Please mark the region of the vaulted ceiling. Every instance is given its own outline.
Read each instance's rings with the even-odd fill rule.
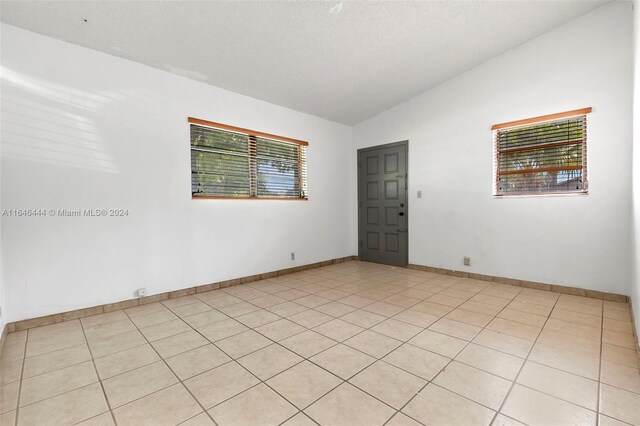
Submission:
[[[310,2],[104,1],[3,1],[0,7],[0,19],[5,23],[138,62],[239,93],[345,124],[355,124],[387,109],[483,62],[608,2],[604,1],[523,1],[458,1],[382,2],[320,1]]]

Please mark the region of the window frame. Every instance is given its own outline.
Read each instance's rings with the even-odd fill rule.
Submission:
[[[299,170],[301,175],[299,178],[301,188],[306,188],[308,184],[308,179],[306,171],[307,167],[307,160],[305,151],[309,144],[307,141],[300,140],[282,136],[229,125],[205,120],[192,117],[188,117],[188,123],[199,126],[246,135],[248,137],[249,151],[250,151],[249,158],[254,157],[249,163],[249,178],[251,187],[255,186],[257,192],[257,163],[256,144],[258,138],[267,139],[287,143],[298,146],[298,156]],[[273,200],[296,201],[308,201],[309,196],[307,187],[303,197],[268,197],[255,195],[243,196],[219,195],[199,195],[192,192],[192,199],[246,200]],[[192,147],[190,141],[190,151]]]
[[[588,155],[587,144],[588,140],[587,125],[587,115],[592,112],[592,107],[585,108],[518,120],[493,125],[491,128],[493,136],[493,192],[493,198],[533,197],[548,196],[573,196],[588,195],[589,191],[588,176]],[[500,181],[500,173],[499,166],[500,156],[498,132],[505,129],[513,129],[558,121],[581,116],[585,118],[584,127],[584,135],[581,143],[582,147],[582,164],[580,169],[573,169],[582,171],[583,188],[579,190],[528,192],[501,193],[499,189]]]

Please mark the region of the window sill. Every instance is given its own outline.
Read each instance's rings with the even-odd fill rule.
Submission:
[[[552,197],[576,197],[585,196],[589,194],[588,190],[586,191],[575,192],[563,193],[551,193],[529,194],[498,195],[494,194],[493,197],[495,199],[520,198],[529,198]]]

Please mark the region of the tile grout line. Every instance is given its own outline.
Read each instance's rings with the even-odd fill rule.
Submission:
[[[202,409],[207,415],[214,423],[214,425],[218,425],[205,408],[195,396],[191,393],[190,389],[186,386],[182,380],[169,365],[164,358],[157,350],[148,339],[141,331],[136,324],[132,320],[130,316],[127,312],[123,310],[124,313],[129,319],[137,330],[143,337],[151,349],[157,354],[160,359],[182,386]],[[170,385],[145,395],[141,397],[127,402],[121,405],[120,407],[123,407],[133,402],[141,399],[148,396],[159,392],[177,384],[178,383],[174,383]],[[190,327],[192,327],[181,318],[179,319],[186,324]],[[140,368],[145,367],[152,364],[148,364]],[[162,305],[167,309],[167,306]],[[115,420],[115,413],[114,418]]]
[[[470,399],[453,391],[434,383],[434,381],[442,372],[446,371],[447,368],[464,349],[483,331],[484,331],[491,321],[490,321],[476,333],[472,339],[467,341],[465,345],[451,358],[449,362],[440,369],[412,398],[405,403],[399,411],[400,413],[405,408],[430,384],[432,384],[472,402],[489,409],[495,412],[494,419],[499,411],[478,402]],[[492,319],[497,318],[500,313],[505,310],[518,295],[522,293],[523,289],[519,290],[509,301]],[[412,419],[418,421],[418,420],[403,412],[404,415],[406,415]],[[471,299],[471,297],[459,305],[454,310],[456,309],[467,301]],[[492,373],[486,372],[487,374],[491,374],[497,377],[501,377]],[[469,366],[473,369],[477,367]],[[506,400],[507,395],[505,395],[504,400]],[[482,290],[481,291],[475,294],[479,294]],[[460,340],[466,340],[465,338]],[[514,381],[512,381],[513,386]],[[478,369],[482,371],[484,370]]]
[[[558,301],[560,300],[560,296],[558,296],[555,301],[553,306],[548,316],[528,351],[526,356],[516,375],[513,380],[511,385],[508,391],[502,401],[491,423],[493,424],[502,410],[512,391],[516,384],[518,379],[528,360],[530,355],[552,314],[557,305]],[[544,391],[540,393],[546,394]]]
[[[20,402],[22,391],[23,380],[24,370],[26,360],[27,348],[29,333],[28,330],[25,336],[24,351],[20,374],[20,380],[18,392],[18,396],[16,404],[16,414],[14,422],[15,426],[18,426],[18,422],[20,411]]]
[[[89,344],[88,339],[86,335],[83,323],[78,318],[78,321],[82,330],[83,336],[85,340],[85,343],[89,352],[94,370],[96,374],[96,377],[101,388],[103,396],[107,404],[108,410],[115,425],[117,426],[117,422],[114,414],[112,410],[111,404],[107,396],[101,379],[95,363],[95,358],[93,357],[93,353]],[[97,414],[99,415],[103,413]],[[88,419],[84,419],[83,421]]]

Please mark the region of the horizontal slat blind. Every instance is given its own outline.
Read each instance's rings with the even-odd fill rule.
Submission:
[[[503,128],[494,131],[495,157],[495,195],[522,195],[527,194],[587,192],[587,155],[586,151],[587,125],[587,115],[583,114],[577,116],[562,118],[544,122]]]
[[[198,125],[191,123],[192,197],[266,198],[307,199],[306,144],[287,142]]]

